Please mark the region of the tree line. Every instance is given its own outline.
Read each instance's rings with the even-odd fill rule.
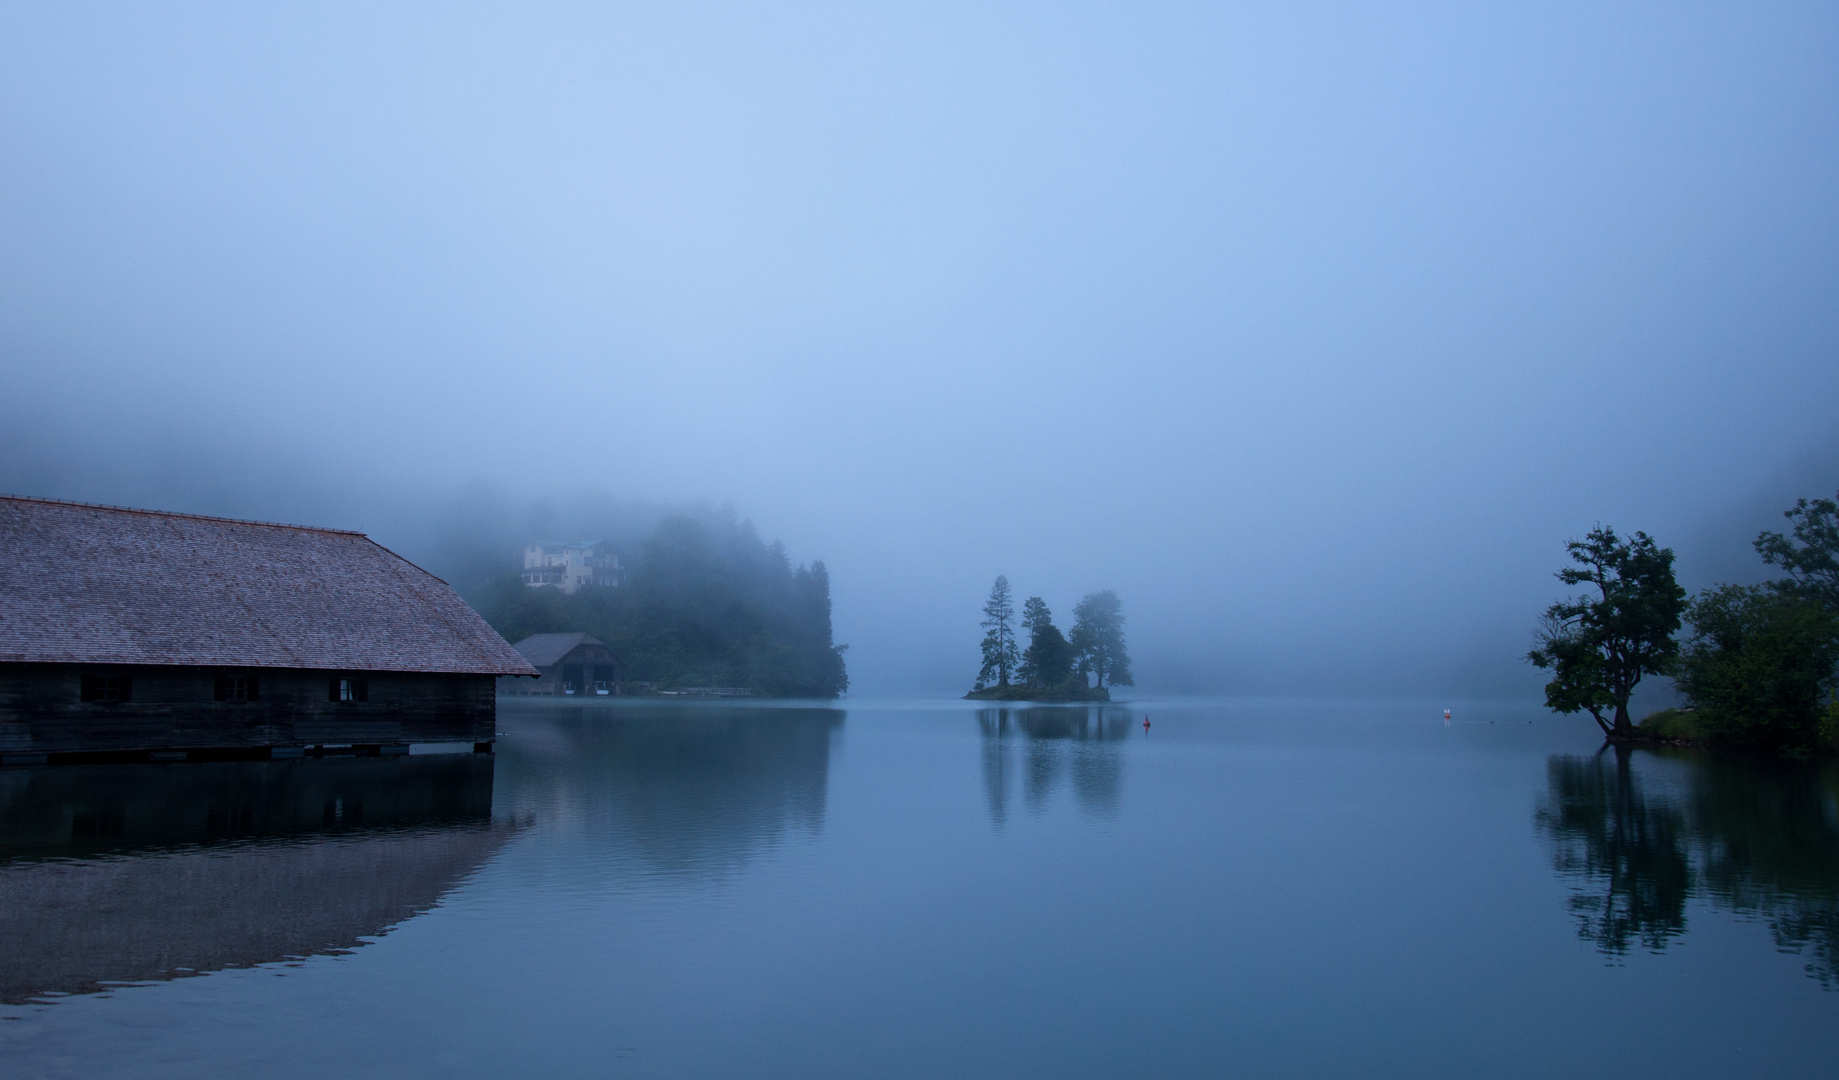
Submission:
[[[1786,575],[1762,585],[1719,584],[1690,598],[1673,576],[1674,553],[1640,531],[1625,539],[1603,525],[1566,547],[1572,563],[1556,573],[1563,584],[1586,587],[1581,594],[1552,604],[1544,614],[1529,661],[1554,675],[1545,688],[1547,706],[1563,713],[1588,712],[1612,741],[1656,737],[1739,746],[1776,748],[1794,755],[1839,746],[1839,501],[1801,499],[1783,515],[1792,523],[1788,534],[1765,529],[1752,544],[1763,561]],[[1627,700],[1643,677],[1672,676],[1687,705],[1633,724]],[[1681,641],[1681,622],[1691,625],[1692,633]]]
[[[657,683],[662,690],[686,686],[742,686],[765,696],[835,698],[849,687],[842,647],[833,642],[829,575],[822,561],[794,567],[780,543],[765,544],[750,525],[725,518],[706,521],[682,514],[665,517],[642,541],[628,584],[617,587],[583,586],[571,595],[548,587],[532,588],[515,571],[486,581],[469,596],[476,610],[506,639],[515,642],[533,633],[585,632],[605,642],[626,662],[626,679]]]
[[[1124,635],[1125,619],[1119,597],[1109,589],[1088,594],[1073,607],[1074,623],[1069,633],[1063,633],[1055,624],[1050,610],[1040,596],[1027,598],[1019,623],[1029,642],[1022,648],[1015,628],[1015,611],[1010,582],[999,574],[983,607],[982,663],[971,694],[1001,698],[1012,689],[1042,697],[1107,698],[1109,687],[1135,685]]]

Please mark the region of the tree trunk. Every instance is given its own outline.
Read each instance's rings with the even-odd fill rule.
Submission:
[[[1616,702],[1614,721],[1614,734],[1618,736],[1626,736],[1634,734],[1634,727],[1630,720],[1629,714],[1625,700]]]

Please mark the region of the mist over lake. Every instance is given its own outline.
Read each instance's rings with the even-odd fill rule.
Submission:
[[[430,566],[454,540],[598,528],[607,503],[730,505],[801,560],[825,560],[859,692],[958,692],[976,658],[962,631],[996,573],[1058,608],[1103,587],[1129,603],[1143,686],[1165,692],[1417,693],[1537,698],[1539,678],[1518,660],[1560,544],[1603,521],[1675,546],[1691,587],[1749,572],[1747,541],[1795,498],[1839,491],[1831,404],[1839,388],[1835,21],[1804,5],[1515,6],[1479,11],[1385,5],[842,8],[793,2],[765,7],[316,5],[252,11],[203,3],[127,12],[78,4],[0,10],[0,297],[0,488],[20,493],[361,528]]]

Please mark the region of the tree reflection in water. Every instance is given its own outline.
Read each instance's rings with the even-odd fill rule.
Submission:
[[[1104,814],[1115,810],[1121,791],[1122,773],[1121,742],[1131,733],[1133,716],[1128,708],[1102,705],[984,708],[977,713],[983,736],[982,765],[991,821],[999,827],[1006,821],[1011,787],[1019,784],[1024,802],[1031,811],[1042,811],[1060,782],[1069,779],[1078,804],[1089,812]]]
[[[661,879],[688,885],[724,878],[792,834],[819,835],[825,819],[831,758],[847,715],[842,709],[646,703],[556,706],[529,699],[501,709],[498,812],[543,821],[549,835],[593,836],[591,859],[572,854],[544,862],[544,872],[580,887],[601,888],[607,880]]]
[[[1781,948],[1809,956],[1808,972],[1829,988],[1839,988],[1839,771],[1833,764],[1705,757],[1672,752],[1653,756],[1684,771],[1681,785],[1649,785],[1635,761],[1638,752],[1620,748],[1590,757],[1559,755],[1548,759],[1548,788],[1535,816],[1539,830],[1550,842],[1557,872],[1578,882],[1571,904],[1581,935],[1611,957],[1624,955],[1634,942],[1656,952],[1687,930],[1686,902],[1697,898],[1729,911],[1763,919]]]
[[[1559,873],[1589,882],[1569,902],[1579,921],[1579,933],[1613,956],[1625,954],[1633,940],[1656,952],[1685,929],[1685,904],[1691,890],[1692,872],[1686,849],[1684,815],[1668,801],[1651,799],[1631,769],[1626,752],[1619,752],[1615,761],[1555,755],[1548,763],[1548,796],[1536,815],[1542,831],[1554,841],[1553,862]]]

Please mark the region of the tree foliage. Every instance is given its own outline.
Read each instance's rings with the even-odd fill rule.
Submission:
[[[1775,747],[1795,755],[1816,747],[1832,734],[1821,729],[1839,710],[1824,708],[1821,700],[1839,683],[1834,671],[1839,662],[1839,502],[1801,499],[1783,515],[1793,523],[1791,534],[1763,530],[1753,544],[1762,561],[1786,571],[1788,576],[1761,586],[1720,585],[1698,595],[1688,613],[1696,635],[1680,657],[1679,686],[1692,707],[1691,724],[1694,737],[1731,744]]]
[[[1610,528],[1599,526],[1581,540],[1567,543],[1567,551],[1575,565],[1563,568],[1555,575],[1567,586],[1587,585],[1594,591],[1550,605],[1544,616],[1536,647],[1526,656],[1530,662],[1555,674],[1546,687],[1547,706],[1562,713],[1589,712],[1606,734],[1624,736],[1634,732],[1626,703],[1643,676],[1667,673],[1678,654],[1677,634],[1687,595],[1674,579],[1672,550],[1658,547],[1643,531],[1624,541]]]
[[[1681,659],[1678,686],[1699,713],[1695,721],[1710,737],[1729,743],[1797,748],[1811,747],[1818,740],[1824,694],[1831,685],[1835,662],[1839,660],[1839,617],[1800,591],[1756,586],[1722,585],[1695,598],[1688,615],[1696,633]]]
[[[1087,595],[1074,606],[1075,622],[1069,639],[1077,658],[1077,669],[1081,676],[1095,674],[1097,687],[1134,685],[1123,629],[1125,620],[1119,598],[1112,590],[1102,590]]]
[[[1053,622],[1051,612],[1041,597],[1031,597],[1024,604],[1022,625],[1029,635],[1029,644],[1022,654],[1018,675],[1023,684],[1034,689],[1059,690],[1073,677],[1075,656],[1072,646]]]
[[[528,588],[517,573],[491,579],[469,597],[480,614],[509,641],[544,632],[586,632],[606,642],[627,663],[627,679],[654,682],[665,688],[700,685],[742,686],[768,696],[832,698],[848,689],[843,647],[833,643],[829,574],[822,561],[794,568],[780,543],[764,544],[749,524],[676,515],[663,519],[643,541],[627,587],[584,587],[570,595],[551,588]]]
[[[1016,671],[1021,663],[1013,625],[1014,607],[1010,585],[1005,575],[999,575],[993,584],[990,596],[984,605],[982,627],[986,632],[981,644],[982,662],[976,685],[980,689],[994,681],[997,686],[1009,686],[1011,673]]]
[[[1789,579],[1776,585],[1778,589],[1797,593],[1839,616],[1839,502],[1827,499],[1798,499],[1794,508],[1783,513],[1793,524],[1791,537],[1772,531],[1763,531],[1754,542],[1754,547],[1765,563],[1781,567],[1790,575]]]

